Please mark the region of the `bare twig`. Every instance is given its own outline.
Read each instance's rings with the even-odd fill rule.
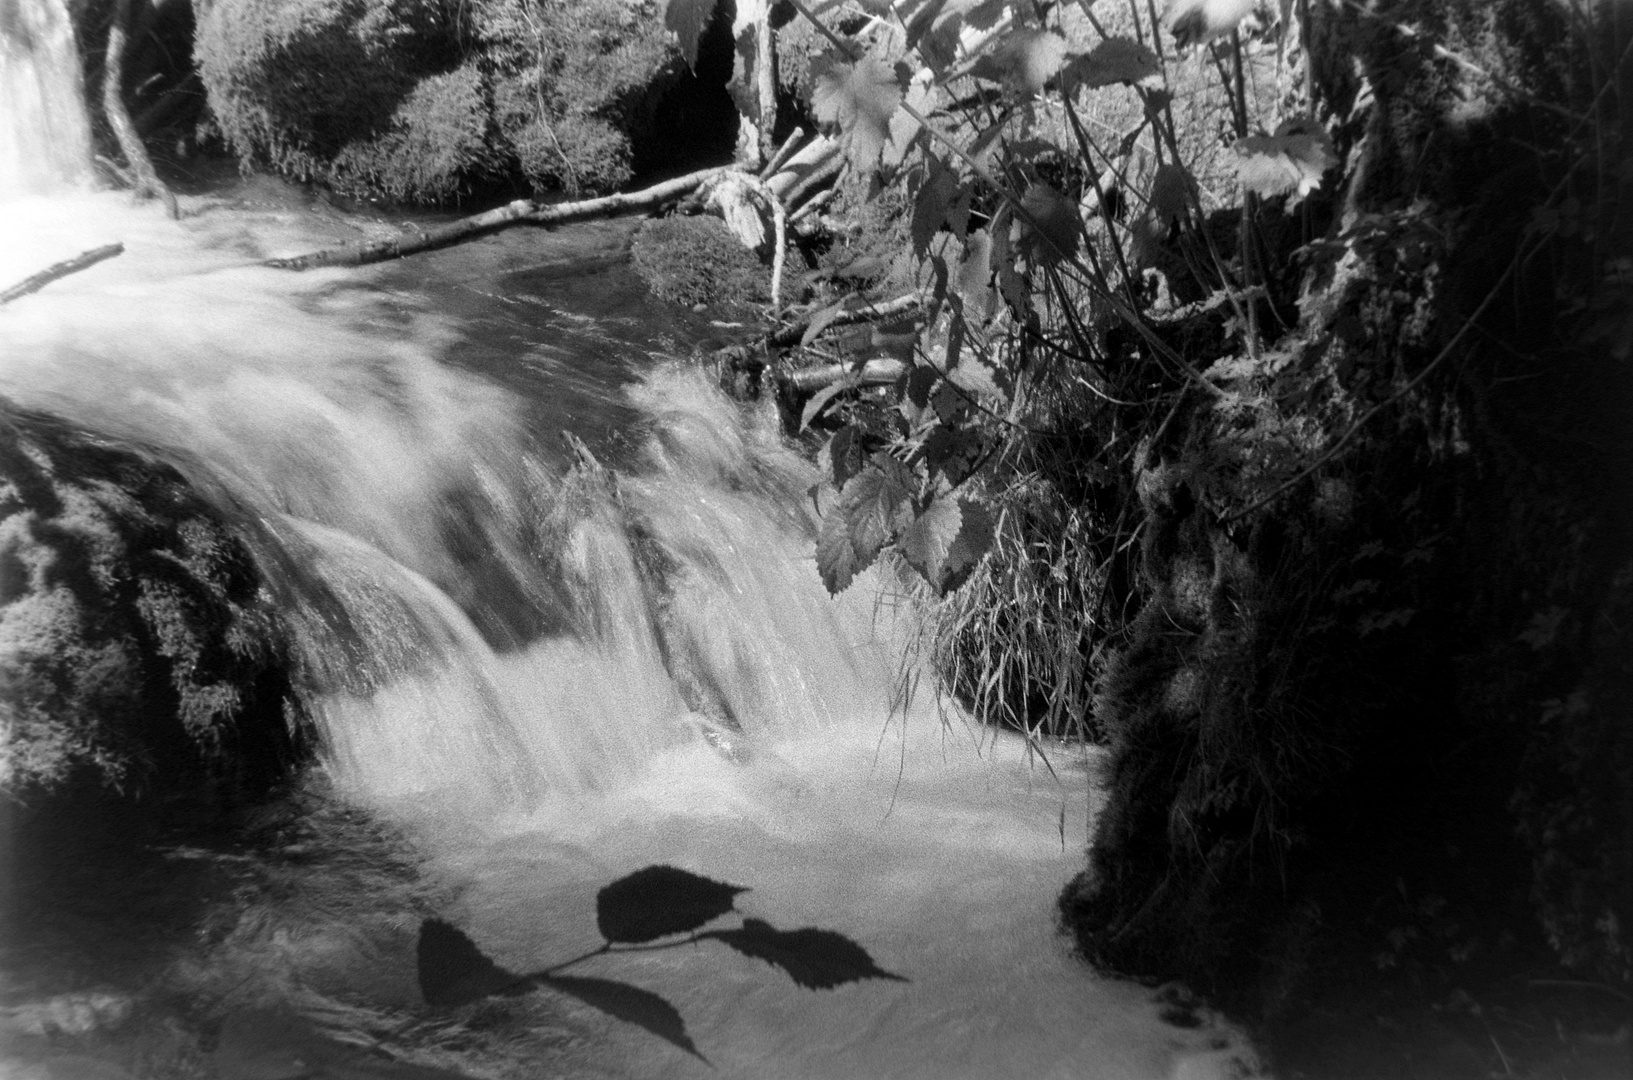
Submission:
[[[67,260],[55,264],[0,292],[0,305],[38,291],[52,282],[85,269],[107,259],[120,255],[124,249],[122,243],[115,243],[87,251]]]

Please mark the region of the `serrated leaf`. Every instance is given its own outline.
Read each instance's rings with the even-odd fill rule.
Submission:
[[[690,68],[696,67],[699,40],[715,9],[716,0],[664,0],[663,13],[664,25],[677,36],[681,53]]]
[[[910,49],[914,48],[922,37],[930,31],[946,6],[947,0],[928,0],[909,12],[904,12],[904,23],[906,46]]]
[[[901,533],[897,545],[910,565],[928,582],[939,590],[947,557],[962,525],[962,516],[958,500],[943,497],[932,500]]]
[[[1145,45],[1126,37],[1116,36],[1105,39],[1086,54],[1072,58],[1062,70],[1060,82],[1062,91],[1069,95],[1079,88],[1093,89],[1118,84],[1136,85],[1159,82],[1162,72],[1161,63],[1155,53]]]
[[[422,996],[427,1004],[436,1007],[456,1007],[491,995],[521,993],[531,988],[531,980],[503,969],[486,956],[464,932],[441,919],[429,918],[422,921],[417,946],[417,974]]]
[[[1314,125],[1284,124],[1278,134],[1270,136],[1251,136],[1240,139],[1234,144],[1239,175],[1249,190],[1265,198],[1292,193],[1298,201],[1320,186],[1324,173],[1336,163],[1328,134]]]
[[[911,223],[911,234],[914,250],[922,256],[928,251],[931,241],[948,220],[949,211],[962,186],[957,173],[938,157],[926,154],[923,178],[915,195]]]
[[[836,595],[851,584],[855,577],[871,565],[885,545],[893,539],[909,513],[912,477],[900,463],[880,453],[871,463],[847,481],[834,505],[825,516],[817,545],[818,570],[829,592]]]
[[[811,928],[783,932],[758,919],[748,918],[739,930],[713,931],[704,936],[716,938],[742,954],[764,961],[783,970],[797,985],[809,989],[829,989],[865,979],[879,979],[908,982],[904,977],[880,969],[862,946],[837,932]]]
[[[1196,198],[1197,184],[1191,174],[1182,166],[1172,162],[1164,162],[1153,175],[1149,197],[1150,208],[1155,219],[1165,225],[1176,219],[1183,219]]]
[[[960,499],[961,525],[958,536],[949,550],[943,568],[943,576],[940,586],[943,592],[951,591],[962,584],[992,545],[996,532],[996,522],[986,504],[970,499]]]
[[[1008,89],[1025,98],[1034,97],[1041,93],[1048,82],[1061,68],[1067,55],[1066,39],[1056,32],[1027,27],[1017,27],[1002,34],[972,66],[969,72],[974,76],[1001,83]]]
[[[674,1006],[655,993],[618,981],[588,977],[555,975],[537,977],[540,984],[568,995],[597,1010],[623,1021],[637,1025],[707,1063],[685,1029],[684,1020]]]
[[[667,865],[656,865],[643,868],[602,888],[597,895],[597,927],[608,942],[637,944],[651,941],[664,936],[694,931],[709,921],[732,910],[734,897],[748,889],[723,883]]]
[[[1029,261],[1038,264],[1049,265],[1072,257],[1078,249],[1081,231],[1076,205],[1048,183],[1033,182],[1021,200],[1025,215],[1016,215],[1021,224],[1020,251]]]
[[[902,88],[897,70],[870,55],[854,61],[830,49],[812,61],[812,108],[818,120],[839,128],[844,153],[854,168],[864,172],[874,170],[890,138],[890,121],[902,101]]]

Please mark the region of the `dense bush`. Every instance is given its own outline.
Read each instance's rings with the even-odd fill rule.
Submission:
[[[54,421],[6,408],[0,415],[0,683],[6,687],[0,714],[5,746],[0,761],[0,797],[26,798],[69,781],[93,778],[128,792],[158,791],[168,795],[245,792],[279,777],[297,745],[279,625],[270,611],[249,553],[172,469],[67,429]]]
[[[477,187],[518,183],[537,192],[559,189],[573,193],[612,189],[631,178],[633,141],[648,137],[655,102],[665,89],[688,77],[651,4],[638,0],[485,0],[458,5],[442,0],[217,0],[202,16],[196,54],[217,125],[242,162],[322,182],[347,193],[412,201],[450,201]]]

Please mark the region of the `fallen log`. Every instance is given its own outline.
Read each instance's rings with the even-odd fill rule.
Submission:
[[[84,252],[69,259],[56,263],[0,292],[0,305],[38,291],[50,283],[85,269],[102,261],[122,254],[124,250],[122,243],[115,243]]]
[[[171,219],[179,219],[180,213],[175,196],[157,175],[136,127],[132,121],[123,100],[123,60],[127,45],[126,29],[129,19],[130,0],[116,0],[109,27],[104,63],[103,92],[103,111],[134,179],[133,187],[139,197],[155,197],[163,201]]]
[[[887,320],[917,311],[921,303],[918,294],[906,294],[893,300],[827,315],[821,313],[792,323],[767,335],[766,344],[773,348],[790,348],[801,344],[812,326],[820,320],[820,329]]]
[[[568,203],[542,204],[530,199],[518,199],[502,207],[413,235],[400,236],[367,244],[331,248],[296,256],[264,260],[264,265],[280,269],[301,270],[330,266],[360,266],[441,248],[516,225],[552,226],[637,212],[649,212],[692,191],[717,176],[733,170],[730,166],[697,171],[641,190]]]
[[[877,358],[865,362],[859,370],[854,363],[833,364],[787,372],[779,377],[779,382],[800,398],[808,397],[829,386],[847,379],[856,388],[894,385],[905,373],[908,367],[904,361],[894,358]]]

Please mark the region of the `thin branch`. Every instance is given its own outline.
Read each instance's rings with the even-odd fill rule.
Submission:
[[[50,283],[123,253],[124,249],[122,243],[115,243],[87,251],[67,260],[55,264],[0,292],[0,304],[8,303],[18,298],[38,291]]]

